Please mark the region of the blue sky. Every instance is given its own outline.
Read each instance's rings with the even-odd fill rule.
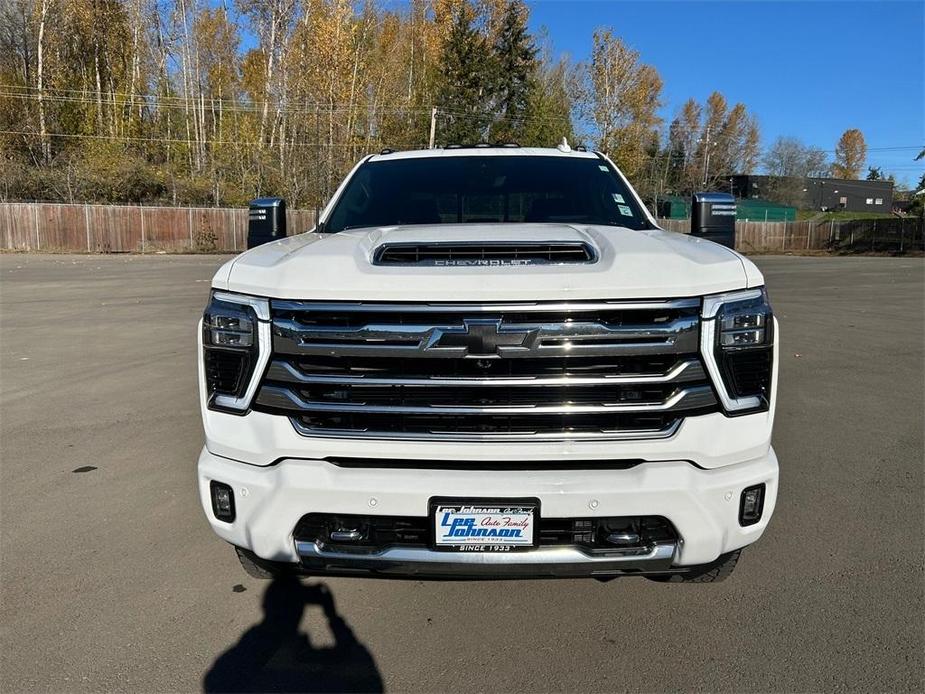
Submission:
[[[812,1],[771,2],[752,0],[725,1],[611,0],[531,0],[531,29],[546,27],[556,53],[568,53],[575,61],[588,59],[594,28],[606,26],[641,53],[642,60],[656,67],[665,81],[663,117],[669,121],[689,96],[703,102],[711,91],[720,90],[730,102],[742,101],[759,117],[765,146],[779,135],[790,135],[826,150],[832,150],[844,129],[856,127],[863,131],[869,148],[869,163],[914,185],[925,170],[925,161],[913,162],[918,147],[925,145],[925,53],[925,3],[915,0],[896,1],[870,0],[866,2]],[[911,147],[903,150],[883,150],[895,147]]]

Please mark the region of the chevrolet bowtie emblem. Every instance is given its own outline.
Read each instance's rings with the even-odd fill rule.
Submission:
[[[512,348],[523,347],[528,338],[537,334],[537,329],[502,328],[500,320],[486,319],[466,319],[463,328],[438,328],[433,331],[424,349],[441,349],[466,348],[465,356],[498,356],[503,348]]]

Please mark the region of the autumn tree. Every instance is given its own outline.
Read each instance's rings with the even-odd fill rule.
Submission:
[[[704,110],[704,123],[701,135],[698,140],[697,157],[701,171],[701,187],[709,188],[718,171],[724,171],[730,158],[730,146],[735,137],[730,137],[730,133],[724,131],[727,119],[728,101],[720,92],[714,91],[707,98]]]
[[[663,173],[664,187],[686,194],[699,189],[720,187],[728,183],[727,178],[734,174],[752,172],[757,165],[760,153],[760,128],[756,117],[740,102],[729,108],[727,100],[720,92],[713,92],[703,108],[695,99],[689,99],[669,125],[667,150],[659,155]]]
[[[666,165],[667,171],[666,175],[669,186],[679,192],[691,193],[696,185],[698,160],[697,149],[702,127],[702,108],[692,97],[684,103],[679,114],[671,123],[669,127]]]
[[[432,107],[437,107],[437,143],[514,140],[524,145],[554,146],[565,136],[572,143],[594,144],[607,151],[648,197],[701,187],[705,168],[712,182],[724,174],[752,170],[758,155],[759,130],[753,113],[715,93],[703,105],[689,100],[663,134],[659,114],[662,83],[658,73],[610,31],[595,32],[590,64],[573,64],[528,30],[525,0],[410,0],[404,3],[379,3],[369,0],[0,0],[0,121],[0,196],[6,199],[237,205],[259,195],[282,195],[295,207],[320,207],[360,156],[384,148],[418,148],[427,145]]]
[[[833,174],[836,178],[849,179],[858,179],[867,155],[867,146],[862,132],[855,128],[845,130],[837,144],[835,152],[835,161],[832,167]]]
[[[749,115],[746,123],[744,136],[741,143],[741,148],[739,156],[738,172],[743,173],[749,173],[755,170],[758,165],[761,151],[760,146],[760,127],[756,115]]]
[[[386,13],[378,27],[366,76],[368,101],[367,111],[371,119],[363,140],[367,152],[377,136],[384,145],[393,148],[415,148],[426,146],[428,141],[430,110],[434,104],[433,83],[439,58],[437,25],[429,16],[429,4],[427,0],[411,0],[406,16],[393,12]]]
[[[591,60],[589,67],[589,94],[598,147],[612,156],[623,172],[632,179],[646,168],[647,151],[658,138],[658,127],[661,121],[657,111],[661,104],[662,80],[654,67],[641,63],[639,53],[628,46],[608,28],[594,32]]]

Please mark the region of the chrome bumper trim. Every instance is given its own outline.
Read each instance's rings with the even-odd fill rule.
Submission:
[[[440,552],[424,548],[396,547],[372,554],[329,551],[322,549],[314,542],[295,541],[295,547],[302,561],[302,568],[311,573],[370,573],[411,576],[478,577],[570,577],[664,572],[670,570],[677,550],[676,543],[654,545],[647,553],[631,553],[591,554],[574,547],[548,547],[525,551],[497,552]]]
[[[494,433],[486,434],[455,432],[412,433],[346,429],[328,429],[305,426],[296,416],[291,416],[290,421],[297,433],[304,437],[413,441],[444,442],[526,442],[549,441],[576,441],[583,440],[596,441],[658,440],[671,438],[676,434],[682,423],[682,419],[675,419],[662,429],[628,430],[602,430],[598,432],[576,432],[562,431],[523,433]]]

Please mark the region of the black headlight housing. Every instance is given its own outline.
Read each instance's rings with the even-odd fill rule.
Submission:
[[[245,395],[258,359],[259,350],[258,319],[254,308],[246,303],[237,303],[232,300],[223,300],[224,294],[213,293],[203,315],[202,328],[203,359],[205,379],[209,406],[218,409],[238,410],[243,409],[238,403]]]
[[[729,395],[737,399],[757,399],[757,406],[749,409],[767,409],[771,394],[773,367],[774,324],[773,313],[766,291],[763,287],[757,295],[740,300],[727,301],[720,306],[716,315],[714,354],[723,382]]]

